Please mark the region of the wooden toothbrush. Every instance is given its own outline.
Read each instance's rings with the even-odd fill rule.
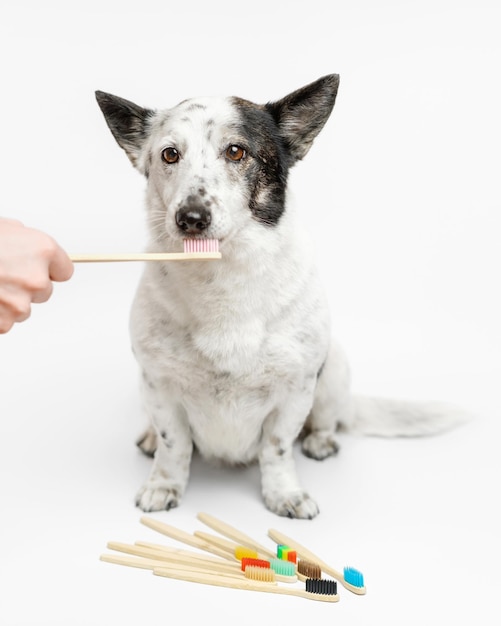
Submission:
[[[217,532],[249,548],[256,550],[261,555],[272,559],[276,558],[276,553],[264,546],[260,544],[250,537],[237,529],[222,521],[206,513],[201,512],[197,514],[197,518],[205,524]]]
[[[82,263],[103,262],[149,261],[172,261],[195,260],[214,260],[221,259],[222,255],[219,251],[219,241],[215,239],[185,239],[183,243],[184,248],[184,252],[148,253],[117,253],[103,254],[99,253],[93,254],[70,254],[69,257],[74,262]]]

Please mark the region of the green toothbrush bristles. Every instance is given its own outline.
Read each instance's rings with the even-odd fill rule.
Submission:
[[[294,576],[296,573],[296,568],[294,563],[289,561],[285,561],[279,558],[270,560],[270,567],[274,570],[276,574],[284,576]]]
[[[362,573],[354,568],[350,567],[344,567],[344,581],[356,587],[364,587],[364,578]]]

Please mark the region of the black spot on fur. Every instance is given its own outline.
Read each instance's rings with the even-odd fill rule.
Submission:
[[[204,105],[200,103],[195,102],[195,103],[190,104],[187,109],[189,111],[200,110],[205,111],[207,107]]]
[[[168,434],[165,430],[160,431],[160,435],[163,441],[165,446],[168,448],[172,448],[174,444],[172,440],[169,439]]]
[[[318,371],[317,375],[317,379],[319,379],[324,369],[325,365],[325,360],[324,363],[323,363]]]
[[[254,217],[263,224],[270,226],[277,224],[285,208],[285,196],[288,173],[291,161],[277,126],[271,114],[262,107],[241,99],[233,98],[233,102],[237,106],[240,116],[240,124],[237,130],[243,135],[247,144],[247,148],[252,158],[247,160],[245,173],[251,193],[249,207]]]
[[[154,384],[144,370],[143,372],[142,370],[142,377],[146,385],[151,389],[155,389],[155,384]]]
[[[232,99],[240,114],[241,127],[235,128],[236,132],[243,132],[251,158],[244,164],[251,196],[249,206],[255,218],[264,224],[272,226],[278,223],[285,207],[285,191],[289,168],[306,155],[316,137],[329,117],[335,102],[339,83],[339,75],[334,74],[323,77],[275,102],[270,102],[262,106],[237,98]]]
[[[146,178],[147,178],[148,180],[152,162],[152,155],[151,151],[149,151],[147,156],[145,165],[145,169],[144,173]]]
[[[169,271],[167,265],[167,263],[161,263],[158,268],[160,273],[162,276],[167,278],[169,275]]]

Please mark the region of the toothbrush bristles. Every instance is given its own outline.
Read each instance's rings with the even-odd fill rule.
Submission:
[[[321,579],[321,569],[319,565],[310,561],[304,560],[305,559],[300,559],[297,566],[297,571],[308,578]]]
[[[362,572],[352,567],[344,567],[344,580],[348,583],[356,587],[360,587],[360,588],[364,587],[364,578]]]
[[[328,579],[319,579],[307,578],[305,585],[306,591],[312,593],[337,596],[337,585],[336,581]]]
[[[183,240],[185,253],[208,252],[219,252],[219,241],[216,239],[202,239],[191,238]]]

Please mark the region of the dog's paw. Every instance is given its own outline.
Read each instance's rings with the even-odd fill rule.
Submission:
[[[303,519],[313,519],[319,512],[318,504],[305,492],[294,492],[294,493],[272,497],[268,496],[264,496],[265,503],[268,509],[278,515],[285,517]]]
[[[154,429],[150,427],[137,439],[136,444],[140,449],[146,456],[153,457],[156,450],[157,444],[157,437]]]
[[[338,454],[339,447],[332,433],[328,433],[316,431],[307,435],[302,441],[301,446],[302,451],[305,456],[318,460],[322,460],[330,456]]]
[[[147,483],[140,489],[136,497],[136,505],[145,512],[150,512],[166,510],[177,507],[180,501],[180,495],[177,489],[167,485],[151,485]]]

